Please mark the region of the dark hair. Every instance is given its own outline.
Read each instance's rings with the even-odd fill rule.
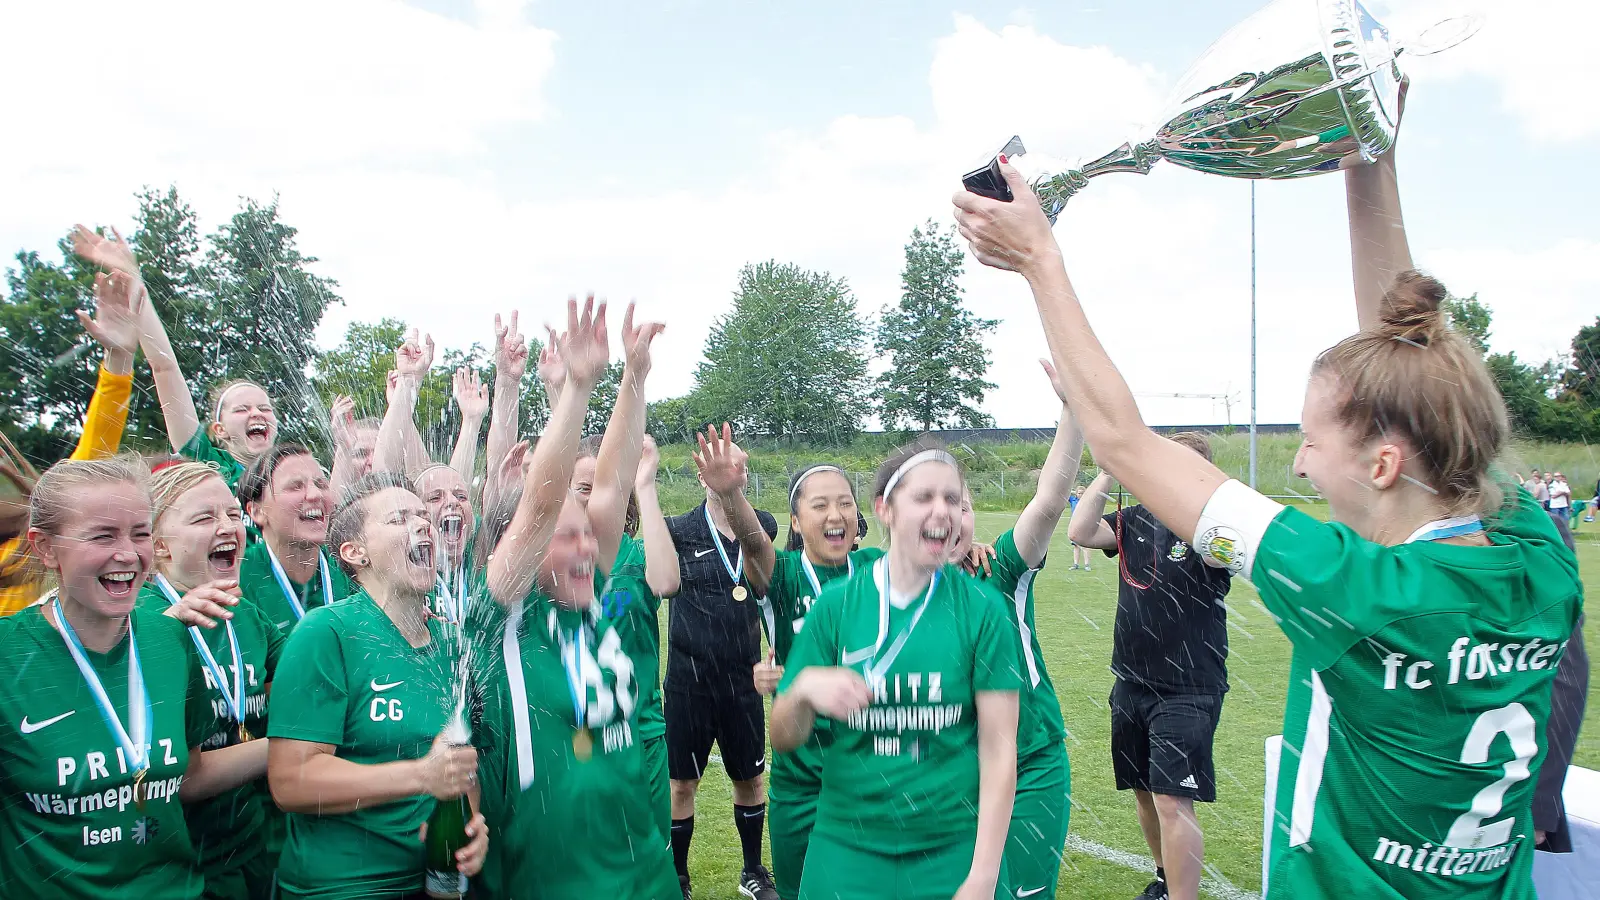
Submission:
[[[883,496],[890,480],[903,464],[919,453],[930,450],[948,452],[947,445],[932,435],[924,434],[911,443],[898,449],[880,465],[875,476],[873,495],[875,499]],[[965,474],[958,461],[956,468],[958,474],[965,485]]]
[[[630,536],[636,536],[638,532],[640,523],[640,515],[636,492],[630,490],[625,517],[624,528],[625,533]],[[603,442],[603,434],[590,435],[581,439],[578,445],[578,451],[575,459],[597,458]]]
[[[249,504],[260,502],[269,489],[276,470],[283,461],[298,456],[311,456],[315,459],[314,454],[305,446],[294,443],[282,443],[271,447],[247,467],[235,486],[235,492],[240,504],[248,510]]]
[[[795,489],[808,474],[819,468],[840,469],[828,463],[812,463],[796,471],[789,480],[790,510],[792,516],[796,515],[798,510],[798,496]],[[804,544],[803,536],[791,526],[785,548],[788,552],[803,549]],[[860,539],[866,536],[868,528],[867,521],[857,505],[857,534],[855,544],[851,549],[858,549]],[[856,498],[853,480],[844,475],[853,500]]]
[[[1358,441],[1370,441],[1382,434],[1403,439],[1417,454],[1411,461],[1425,487],[1456,513],[1493,511],[1501,497],[1489,470],[1509,437],[1507,409],[1495,382],[1478,352],[1447,324],[1442,304],[1449,294],[1439,281],[1410,269],[1399,274],[1381,300],[1379,325],[1347,338],[1318,356],[1311,373],[1334,376],[1343,395],[1335,412],[1338,419]]]
[[[337,508],[330,519],[327,542],[343,572],[352,579],[356,579],[359,570],[345,561],[338,550],[344,543],[363,538],[366,513],[366,501],[378,493],[396,488],[414,492],[413,486],[402,474],[388,471],[366,474],[346,489]]]

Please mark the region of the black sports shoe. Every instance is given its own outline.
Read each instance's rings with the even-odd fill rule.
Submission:
[[[1145,889],[1135,900],[1167,900],[1168,894],[1166,883],[1162,880],[1158,879],[1152,881]]]
[[[689,877],[680,875],[679,880],[682,896],[682,900],[691,900],[691,883]]]
[[[747,869],[743,871],[739,887],[740,893],[751,900],[778,900],[778,896],[770,874],[766,867],[760,866],[753,869]]]

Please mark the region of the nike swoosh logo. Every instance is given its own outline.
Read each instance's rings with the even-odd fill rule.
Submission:
[[[29,723],[26,715],[20,724],[19,729],[23,735],[31,734],[62,720],[74,714],[77,710],[69,710],[69,711],[49,719],[34,723]]]
[[[1045,890],[1045,887],[1040,887],[1029,890],[1018,889],[1016,893],[1016,898],[1024,898],[1032,896]]]
[[[699,558],[713,552],[715,548],[702,551],[698,551],[694,553],[695,558]]]
[[[383,692],[393,688],[403,683],[403,680],[385,684],[380,684],[375,678],[371,683],[371,689],[375,692]]]

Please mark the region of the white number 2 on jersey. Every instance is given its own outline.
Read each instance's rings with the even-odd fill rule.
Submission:
[[[1464,764],[1482,764],[1488,760],[1489,751],[1497,736],[1505,733],[1516,756],[1503,765],[1503,777],[1479,791],[1474,797],[1470,809],[1455,820],[1444,842],[1448,846],[1465,849],[1498,846],[1509,841],[1515,818],[1508,818],[1485,825],[1484,820],[1497,816],[1501,811],[1505,794],[1513,785],[1530,777],[1529,763],[1538,753],[1538,730],[1535,720],[1522,704],[1514,702],[1506,706],[1485,712],[1476,719],[1466,739],[1460,759]]]

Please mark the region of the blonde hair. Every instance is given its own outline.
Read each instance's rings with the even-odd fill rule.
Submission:
[[[1448,326],[1441,305],[1449,293],[1439,281],[1411,269],[1400,274],[1381,300],[1379,325],[1350,337],[1320,354],[1311,372],[1335,377],[1344,394],[1335,415],[1363,443],[1381,436],[1403,440],[1418,454],[1407,463],[1416,466],[1417,479],[1455,513],[1486,511],[1498,505],[1499,493],[1489,471],[1508,439],[1509,427],[1505,403],[1479,354]]]
[[[30,504],[29,527],[53,536],[60,535],[71,516],[79,511],[75,492],[86,487],[124,483],[135,485],[148,501],[149,474],[141,458],[130,453],[91,460],[66,460],[56,463],[42,474],[33,488]]]
[[[254,386],[267,393],[265,387],[249,379],[232,379],[213,389],[210,396],[212,410],[214,414],[212,419],[213,423],[220,423],[223,410],[223,404],[228,394],[238,387],[246,385]]]
[[[218,469],[208,463],[193,461],[184,461],[164,465],[150,476],[150,489],[153,527],[159,529],[160,520],[178,501],[181,497],[210,478],[221,478]]]
[[[1209,462],[1213,461],[1213,451],[1209,438],[1203,433],[1196,431],[1185,431],[1170,435],[1169,440],[1192,450]]]

